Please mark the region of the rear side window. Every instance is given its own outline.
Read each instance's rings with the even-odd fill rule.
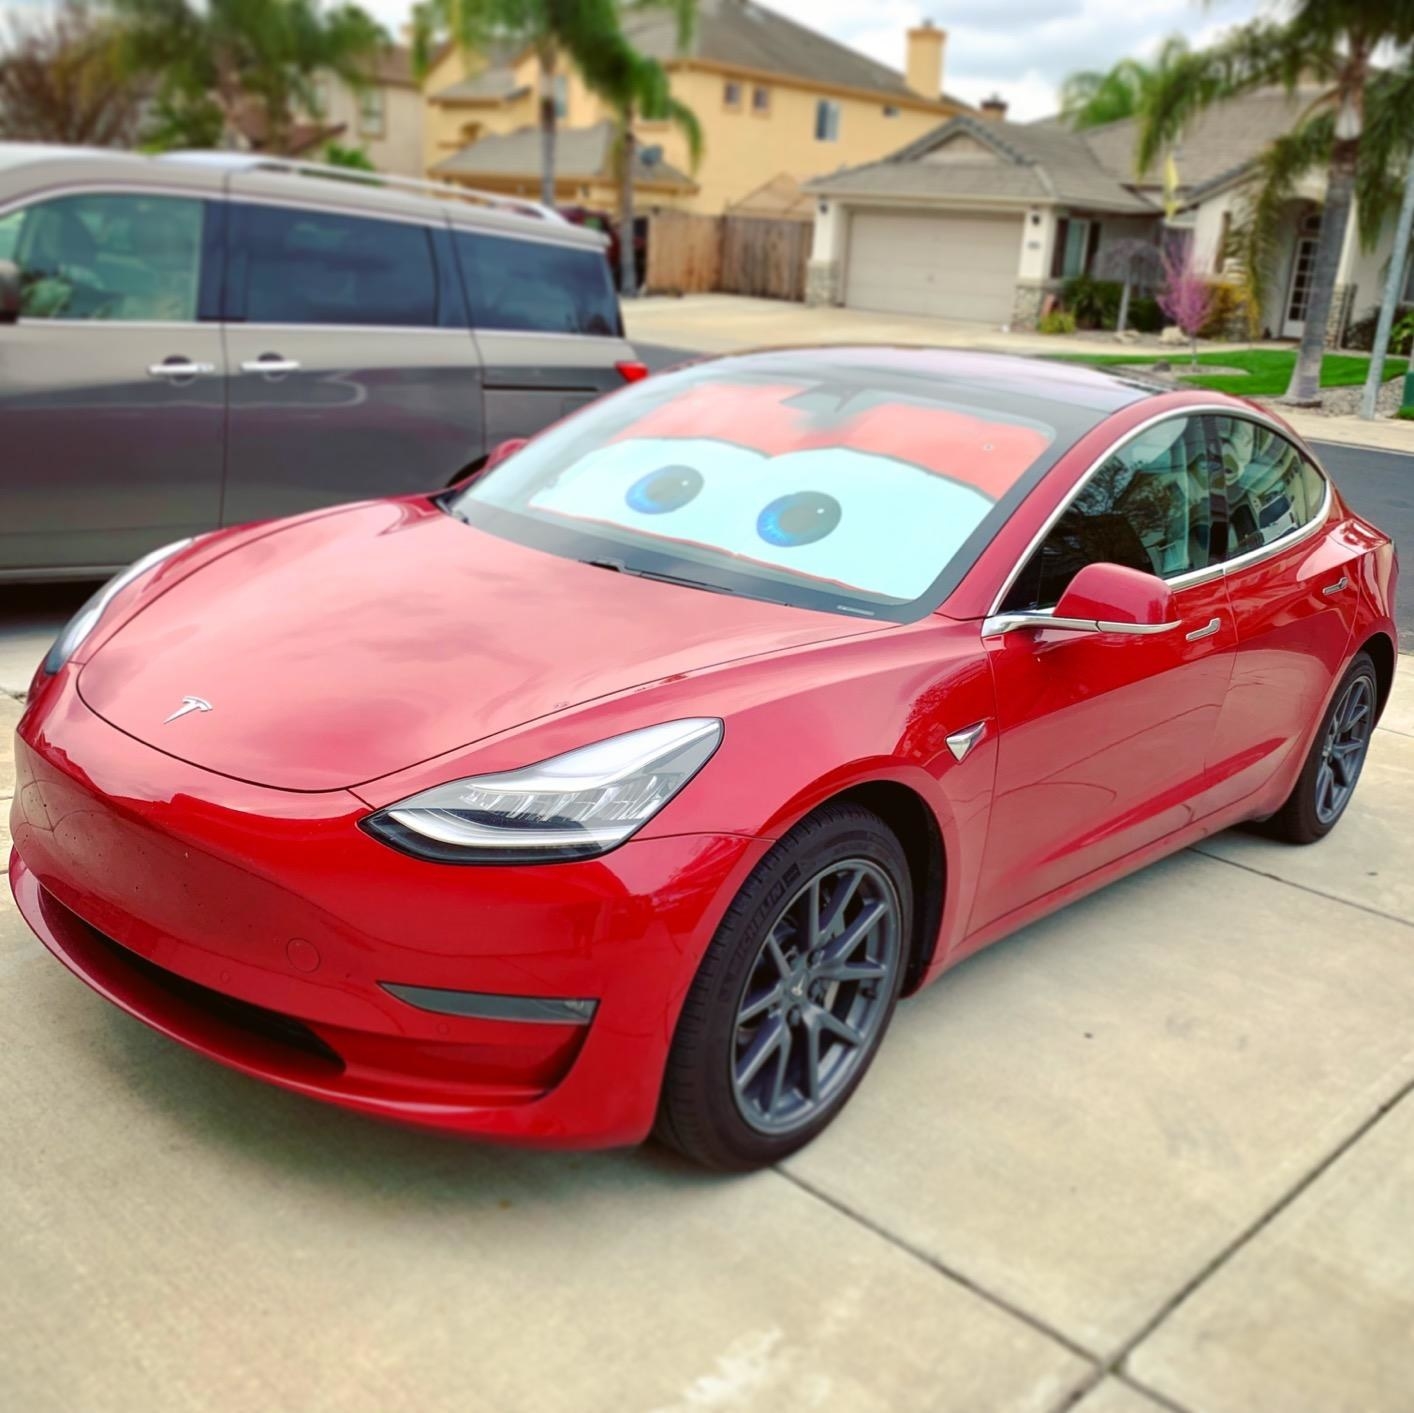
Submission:
[[[325,325],[433,326],[437,324],[437,281],[429,231],[418,224],[275,207],[243,206],[238,211],[233,242],[233,276],[238,302],[243,291],[244,319],[254,323]]]
[[[1213,419],[1221,462],[1220,488],[1225,491],[1228,526],[1226,558],[1233,558],[1266,547],[1310,522],[1317,516],[1325,499],[1326,484],[1321,474],[1295,447],[1275,430],[1244,418],[1219,416]]]
[[[460,231],[455,233],[456,247],[474,327],[485,329],[616,337],[623,331],[607,259],[602,251]]]
[[[1076,572],[1094,562],[1112,563],[1169,579],[1216,563],[1210,483],[1211,456],[1201,418],[1176,417],[1157,423],[1130,440],[1104,462],[1070,502],[1017,578],[1002,605],[1002,612],[1026,612],[1054,607]]]
[[[184,322],[196,320],[205,206],[201,200],[132,194],[92,194],[63,197],[30,205],[0,218],[0,256],[19,266],[24,318],[124,322],[143,321]]]

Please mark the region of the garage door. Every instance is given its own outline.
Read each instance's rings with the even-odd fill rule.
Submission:
[[[886,211],[859,211],[851,219],[844,301],[851,307],[888,312],[926,314],[950,319],[1001,324],[1011,319],[1023,228],[1019,216],[925,215]]]

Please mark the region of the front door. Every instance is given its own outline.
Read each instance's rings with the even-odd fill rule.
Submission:
[[[1227,582],[1238,638],[1235,671],[1210,758],[1219,805],[1236,802],[1264,789],[1285,768],[1295,768],[1351,650],[1359,592],[1356,562],[1366,547],[1335,512],[1324,476],[1290,441],[1266,424],[1239,415],[1213,418],[1223,469],[1219,491],[1227,506]]]
[[[0,571],[105,572],[176,538],[212,528],[219,523],[225,392],[220,325],[201,321],[202,251],[206,227],[220,218],[220,207],[200,199],[133,192],[93,192],[39,201],[0,216],[0,255],[19,265],[23,295],[22,317],[0,332]]]
[[[1137,434],[1083,485],[1020,573],[1001,606],[1004,612],[1053,608],[1074,572],[1089,562],[1114,562],[1172,580],[1178,628],[1154,636],[1089,635],[1042,629],[1015,631],[986,640],[997,694],[998,756],[995,794],[970,930],[981,928],[1016,909],[1177,830],[1206,810],[1207,756],[1227,693],[1236,640],[1213,533],[1212,454],[1202,418],[1179,416]]]
[[[233,203],[226,352],[230,374],[228,450],[223,523],[290,514],[344,501],[441,489],[485,451],[480,359],[464,318],[449,319],[448,282],[456,277],[436,256],[435,243],[446,231],[405,219],[377,219],[309,208]]]

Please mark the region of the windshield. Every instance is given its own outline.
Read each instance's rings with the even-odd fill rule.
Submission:
[[[826,365],[780,357],[702,364],[641,382],[551,428],[448,501],[450,511],[485,529],[557,553],[626,572],[684,580],[697,586],[835,611],[892,618],[917,617],[940,602],[939,589],[960,576],[1032,479],[1027,473],[1048,464],[1058,433],[1051,420],[1007,410],[995,389],[963,391],[891,366]]]

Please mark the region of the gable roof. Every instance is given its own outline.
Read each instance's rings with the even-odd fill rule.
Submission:
[[[538,180],[541,168],[541,135],[538,126],[527,126],[505,134],[487,134],[432,167],[434,175],[474,178],[521,178]],[[557,130],[555,167],[557,178],[580,182],[615,180],[613,152],[614,124],[608,119],[587,127],[561,128]],[[645,163],[643,145],[635,145],[634,185],[667,186],[693,192],[697,187],[692,178],[667,162]]]
[[[961,113],[883,160],[838,171],[807,183],[806,190],[834,195],[864,195],[919,199],[937,198],[1012,203],[1072,205],[1118,213],[1153,214],[1156,205],[1130,189],[1103,165],[1081,135],[1056,126],[1008,123]],[[937,154],[959,140],[968,152],[956,160],[938,159]]]
[[[1182,193],[1219,184],[1250,166],[1270,143],[1292,129],[1319,94],[1317,89],[1299,89],[1291,95],[1279,88],[1264,89],[1226,101],[1193,116],[1172,148]],[[1129,118],[1086,130],[1081,135],[1101,164],[1126,183],[1155,189],[1162,186],[1162,158],[1141,174],[1136,169],[1137,120]]]

